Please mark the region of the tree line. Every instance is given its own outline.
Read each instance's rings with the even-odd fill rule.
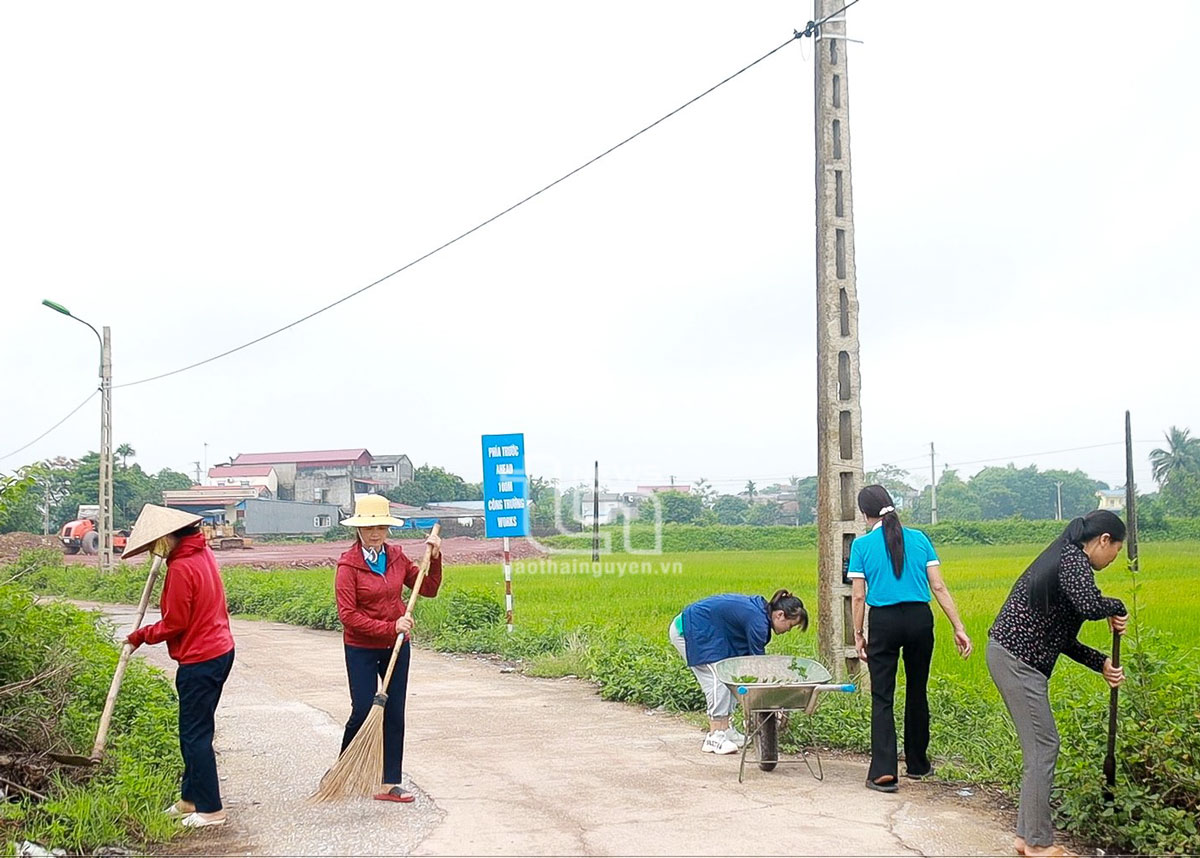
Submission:
[[[1033,520],[1057,518],[1068,519],[1098,507],[1097,492],[1111,487],[1079,470],[1040,470],[1034,465],[1021,468],[1011,465],[985,468],[964,480],[955,469],[945,469],[937,482],[937,500],[939,521],[982,521],[1018,518]],[[630,506],[640,520],[655,521],[657,503],[664,523],[743,525],[804,525],[816,521],[817,478],[792,476],[787,482],[761,487],[749,480],[741,493],[720,493],[703,477],[686,491],[665,491]],[[98,502],[99,454],[91,452],[79,459],[60,458],[33,463],[4,478],[0,518],[0,532],[41,532],[47,506],[51,533],[75,517],[78,506]],[[1164,435],[1166,444],[1149,453],[1156,490],[1139,495],[1139,514],[1149,520],[1200,515],[1200,438],[1191,437],[1190,430],[1172,426]],[[129,444],[118,446],[114,471],[114,523],[117,528],[129,527],[145,503],[162,503],[162,491],[187,489],[194,483],[188,475],[165,468],[151,475],[131,461],[137,453]],[[427,464],[415,469],[413,479],[385,493],[391,501],[412,505],[482,499],[482,487],[444,469]],[[529,487],[534,530],[542,534],[555,532],[559,525],[572,531],[580,527],[579,503],[590,487],[581,484],[562,491],[549,480],[532,476]],[[910,472],[888,464],[865,474],[865,482],[884,485],[896,500],[903,517],[914,524],[930,524],[933,492],[927,483],[918,489]]]
[[[90,452],[79,459],[60,457],[29,464],[7,479],[11,483],[0,505],[0,532],[41,532],[48,521],[49,533],[57,533],[65,523],[76,518],[79,505],[97,505],[99,496],[99,453]],[[129,464],[136,452],[129,444],[123,444],[115,450],[113,474],[113,522],[116,529],[128,529],[146,503],[162,504],[162,491],[188,489],[194,482],[188,475],[165,468],[154,474],[145,473],[139,464]]]

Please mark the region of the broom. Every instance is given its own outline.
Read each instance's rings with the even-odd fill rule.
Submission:
[[[375,696],[370,712],[355,736],[332,768],[322,778],[317,791],[309,798],[314,802],[323,802],[354,796],[370,797],[380,790],[383,765],[383,732],[384,710],[388,697],[387,692],[400,650],[405,641],[403,633],[397,640],[380,690]],[[422,585],[431,563],[431,551],[428,546],[420,562],[418,575],[410,593],[408,614],[413,612]],[[441,526],[435,522],[430,535],[438,535]]]

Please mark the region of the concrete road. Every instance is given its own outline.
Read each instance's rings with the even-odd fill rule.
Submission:
[[[744,784],[737,783],[738,758],[700,754],[702,732],[677,717],[600,700],[591,686],[575,679],[539,680],[501,671],[496,663],[417,650],[414,654],[408,700],[405,773],[419,800],[410,806],[364,800],[328,805],[311,805],[304,801],[335,757],[349,704],[340,635],[265,622],[233,621],[238,655],[217,716],[219,765],[230,824],[191,834],[170,848],[173,854],[236,855],[786,855],[797,856],[1010,855],[1011,821],[992,811],[983,794],[961,798],[943,786],[905,782],[899,794],[885,795],[864,789],[865,761],[825,760],[825,781],[817,782],[803,766],[781,767],[770,773],[748,768]],[[162,646],[144,647],[137,654],[170,672],[173,667]],[[102,606],[125,634],[133,612],[129,607]]]

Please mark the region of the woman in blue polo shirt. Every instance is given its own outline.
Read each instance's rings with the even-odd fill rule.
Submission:
[[[940,563],[928,538],[922,532],[902,526],[889,493],[880,485],[865,487],[858,495],[858,506],[866,518],[868,533],[852,542],[848,571],[853,586],[852,600],[855,646],[860,659],[867,661],[872,687],[872,759],[866,783],[867,788],[885,792],[898,791],[897,740],[893,712],[895,681],[899,658],[904,660],[906,680],[904,743],[907,776],[918,780],[934,772],[928,756],[929,714],[926,690],[934,642],[934,622],[929,603],[932,594],[953,626],[956,646],[963,659],[969,656],[973,648],[940,572]],[[869,604],[869,639],[864,624]]]
[[[705,696],[710,729],[701,749],[704,753],[735,754],[745,742],[745,736],[728,722],[736,703],[728,688],[718,680],[712,664],[727,658],[763,654],[772,634],[783,634],[798,626],[804,631],[808,625],[808,616],[802,601],[786,590],[780,588],[770,600],[757,596],[730,594],[713,596],[687,606],[672,622],[669,628],[669,638],[699,681]]]

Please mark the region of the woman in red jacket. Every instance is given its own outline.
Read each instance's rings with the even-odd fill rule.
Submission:
[[[215,711],[234,660],[234,645],[223,584],[212,552],[199,528],[200,516],[146,504],[134,527],[123,555],[126,559],[147,550],[166,559],[167,569],[160,601],[161,621],[134,630],[125,640],[135,649],[142,644],[166,643],[170,657],[178,663],[175,680],[179,701],[179,742],[184,765],[180,799],[165,810],[168,815],[180,818],[185,827],[203,827],[225,824],[226,818],[221,799],[213,743]]]
[[[402,588],[415,586],[419,565],[408,558],[399,546],[386,543],[390,526],[404,524],[391,516],[387,498],[371,494],[356,501],[354,516],[341,523],[357,529],[356,543],[339,558],[335,586],[338,614],[344,629],[344,646],[352,709],[345,727],[341,751],[345,751],[370,712],[380,679],[384,678],[398,635],[405,635],[384,705],[384,758],[382,776],[383,791],[375,799],[410,803],[415,797],[401,788],[405,701],[411,655],[408,636],[414,626],[402,597]],[[429,536],[430,567],[419,592],[422,597],[435,597],[443,577],[439,536]]]

